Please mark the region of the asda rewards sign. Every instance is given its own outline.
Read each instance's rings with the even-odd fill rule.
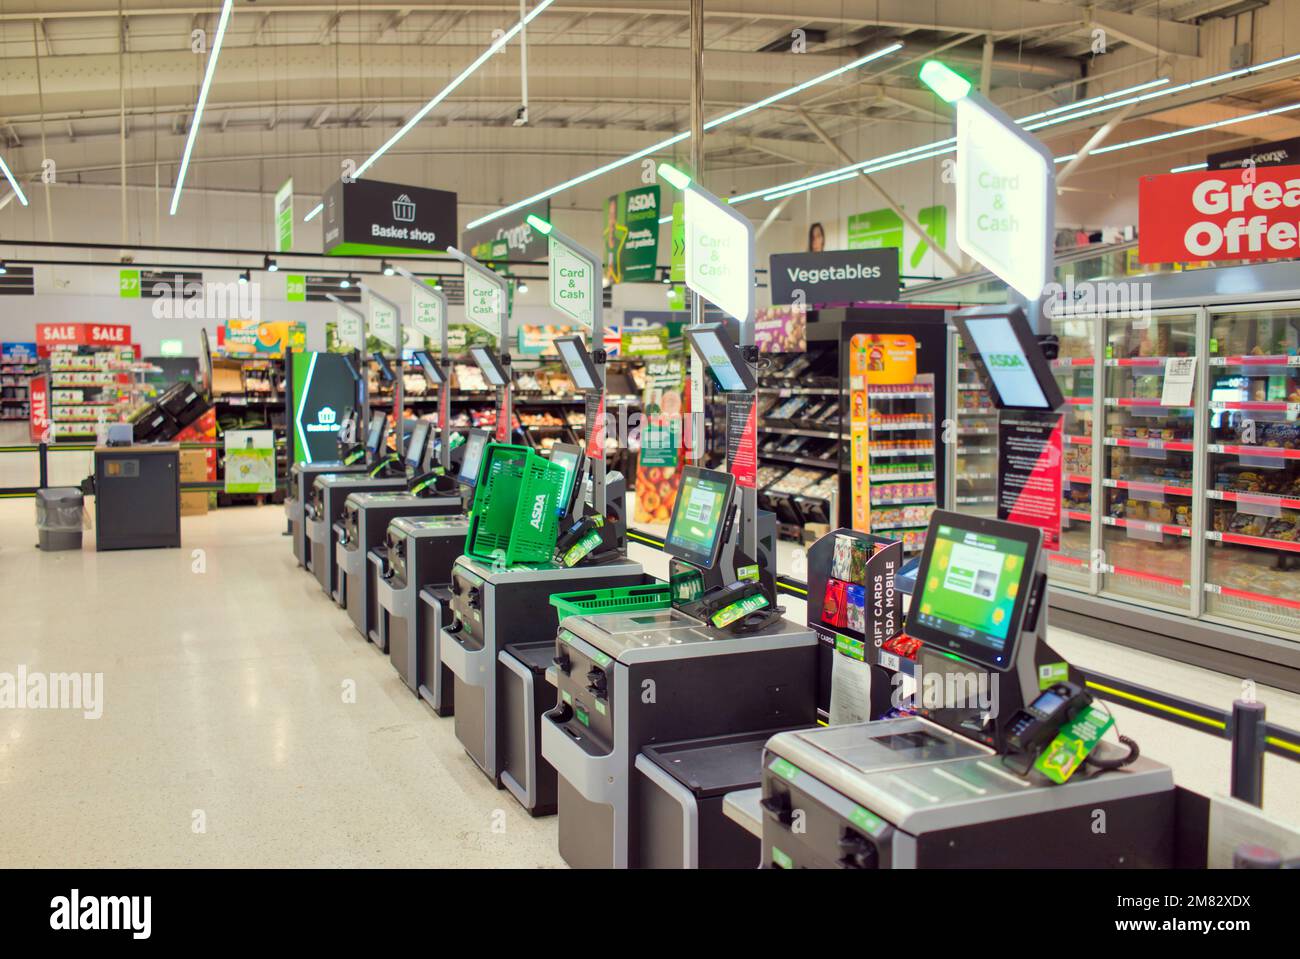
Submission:
[[[810,253],[774,254],[770,259],[770,277],[771,301],[773,305],[803,305],[811,307],[843,303],[897,301],[899,292],[898,252],[895,247],[869,250]]]
[[[411,255],[441,253],[454,244],[457,234],[457,195],[452,192],[370,180],[340,181],[331,186],[324,198],[323,226],[325,252],[334,255]]]

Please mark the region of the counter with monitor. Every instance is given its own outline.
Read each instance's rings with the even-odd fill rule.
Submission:
[[[389,523],[397,518],[463,514],[465,506],[462,496],[453,486],[440,486],[433,481],[438,475],[431,469],[432,423],[420,419],[414,425],[405,444],[404,457],[406,483],[403,489],[349,493],[346,499],[337,544],[338,585],[335,596],[337,602],[346,609],[356,629],[383,652],[388,652],[388,635],[376,601],[378,580],[382,578],[386,564],[385,537]]]
[[[1169,867],[1174,849],[1174,782],[1169,768],[1140,756],[1132,740],[1110,743],[1110,712],[1090,698],[1077,671],[1045,642],[1047,600],[1040,531],[1024,525],[937,511],[933,518],[908,615],[906,632],[922,644],[916,660],[911,715],[779,734],[764,749],[761,808],[762,866],[773,868],[1095,867],[1100,868]]]
[[[564,860],[576,867],[742,865],[754,862],[758,848],[721,819],[719,788],[691,789],[703,781],[733,785],[731,768],[737,764],[753,770],[763,742],[775,731],[814,723],[817,640],[809,629],[784,619],[762,589],[751,588],[770,572],[740,548],[733,475],[687,465],[667,533],[664,550],[672,556],[666,601],[657,608],[566,616],[560,623],[551,675],[559,690],[559,703],[542,718],[542,752],[558,773],[559,843]]]

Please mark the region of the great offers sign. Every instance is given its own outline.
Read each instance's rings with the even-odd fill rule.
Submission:
[[[340,180],[331,186],[325,196],[323,222],[325,252],[334,255],[405,255],[441,253],[454,244],[457,234],[457,195],[451,192],[362,179],[348,182]]]
[[[775,305],[803,305],[814,307],[828,304],[879,301],[897,301],[899,292],[898,252],[895,248],[866,250],[811,253],[775,254],[770,259],[771,302]]]

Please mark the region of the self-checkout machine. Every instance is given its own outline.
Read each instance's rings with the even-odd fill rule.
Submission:
[[[764,748],[761,804],[762,866],[779,868],[1076,867],[1170,867],[1174,857],[1175,791],[1170,769],[1140,755],[1134,742],[1121,736],[1119,747],[1103,739],[1114,720],[1088,693],[1080,673],[1046,643],[1049,599],[1043,538],[1052,534],[1033,467],[1051,473],[1051,444],[1023,445],[1001,451],[1002,459],[1025,460],[1025,482],[1014,489],[1000,481],[1000,516],[1024,517],[1025,523],[935,511],[915,577],[904,631],[919,647],[901,672],[911,671],[911,696],[900,700],[914,714],[778,735]],[[1026,311],[1043,323],[1040,296],[1049,276],[1054,198],[1053,160],[1046,149],[945,66],[931,61],[922,67],[922,80],[958,107],[958,243],[1017,290],[1026,306],[979,308],[954,315],[972,362],[999,410],[1053,417],[1064,403],[1040,341],[1026,318]],[[1020,230],[990,229],[997,216]]]
[[[400,489],[349,493],[346,499],[336,549],[339,569],[338,602],[345,607],[356,629],[382,652],[388,652],[388,636],[379,615],[376,583],[382,576],[386,561],[386,535],[390,522],[400,517],[455,516],[462,512],[463,502],[455,481],[430,466],[425,447],[433,448],[430,422],[417,421],[405,443],[403,451],[407,483]],[[386,308],[393,321],[375,328],[382,342],[397,349],[399,370],[395,375],[396,411],[402,411],[401,348],[403,337],[400,307],[362,283],[362,290]],[[443,450],[449,450],[450,440],[444,420],[440,444]],[[423,373],[438,375],[442,370],[421,366]],[[438,388],[445,392],[443,383],[435,383]]]
[[[341,341],[352,349],[345,362],[356,384],[351,410],[346,411],[337,436],[337,459],[315,462],[295,462],[290,468],[285,506],[294,555],[299,565],[311,571],[313,567],[305,510],[316,476],[332,473],[364,473],[372,466],[361,435],[368,422],[368,383],[359,371],[360,358],[365,348],[365,317],[363,313],[333,294],[326,295],[338,308],[337,330]],[[293,410],[289,410],[289,421],[294,420]]]
[[[377,351],[371,356],[379,368],[382,381],[394,385],[397,416],[394,451],[386,453],[386,444],[381,441],[369,470],[356,474],[325,474],[315,477],[306,511],[313,561],[313,571],[323,590],[341,606],[346,606],[346,580],[340,577],[338,542],[343,526],[344,507],[348,496],[355,493],[405,490],[409,477],[409,467],[405,460],[406,424],[401,421],[401,376],[395,373],[382,352]],[[399,322],[397,312],[388,301],[377,297],[368,289],[367,323],[364,328],[386,343],[394,339]],[[398,358],[399,370],[401,361],[399,350]]]
[[[589,597],[571,593],[551,599],[564,613],[554,648],[559,702],[542,720],[542,752],[558,772],[559,847],[568,864],[580,867],[733,865],[757,862],[758,845],[721,817],[721,795],[735,786],[735,768],[744,767],[755,778],[762,744],[774,731],[814,723],[817,640],[809,629],[784,619],[776,597],[773,561],[761,557],[755,483],[756,386],[753,341],[753,226],[675,169],[661,165],[660,174],[686,193],[687,279],[693,290],[739,321],[739,348],[722,323],[691,326],[684,333],[717,389],[728,396],[728,472],[685,466],[664,547],[670,558],[669,583],[656,591],[609,591]]]
[[[453,451],[450,427],[450,373],[446,295],[405,269],[394,267],[411,285],[412,322],[427,340],[437,338],[440,352],[436,358],[424,351],[414,354],[430,383],[439,382],[438,414],[440,434],[435,460],[443,475],[435,482],[459,496],[461,508],[454,514],[392,519],[386,533],[386,551],[375,584],[381,627],[387,638],[390,661],[408,687],[428,703],[438,715],[451,715],[453,703],[453,680],[439,656],[442,611],[451,594],[445,592],[455,560],[462,556],[479,468],[491,434],[481,429],[467,430],[463,443]],[[506,419],[498,409],[498,420]]]
[[[488,447],[480,473],[465,555],[455,562],[439,651],[442,663],[454,674],[455,733],[472,759],[496,786],[504,785],[535,816],[553,810],[551,775],[538,755],[534,726],[519,686],[532,688],[539,664],[530,659],[521,644],[536,642],[553,645],[558,618],[548,601],[552,593],[643,583],[645,577],[641,565],[628,561],[622,551],[598,548],[613,523],[588,522],[583,505],[587,459],[580,448],[555,448],[549,461],[522,447],[505,445],[509,423],[508,321],[504,280],[456,250],[465,265],[466,308],[490,319],[499,331],[500,355],[483,348],[470,351],[490,383],[498,384],[504,395],[496,445]],[[599,302],[598,261],[575,244],[564,243],[580,265],[589,302]],[[562,527],[567,531],[581,524],[602,536],[577,538],[563,558],[555,558]],[[605,501],[604,472],[598,471],[594,501]],[[514,648],[508,667],[499,659],[508,646]],[[536,483],[530,478],[537,470],[544,473]],[[588,427],[603,432],[601,421]],[[603,457],[603,436],[597,458]],[[502,687],[512,692],[503,700]]]

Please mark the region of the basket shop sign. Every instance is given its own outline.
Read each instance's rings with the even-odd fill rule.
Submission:
[[[1219,260],[1253,260],[1296,257],[1300,252],[1300,165],[1248,168],[1241,170],[1211,170],[1143,177],[1139,183],[1139,261],[1145,264]]]
[[[418,255],[442,253],[455,244],[457,233],[457,195],[452,192],[370,180],[339,181],[333,184],[325,195],[323,224],[325,253],[336,255]]]

